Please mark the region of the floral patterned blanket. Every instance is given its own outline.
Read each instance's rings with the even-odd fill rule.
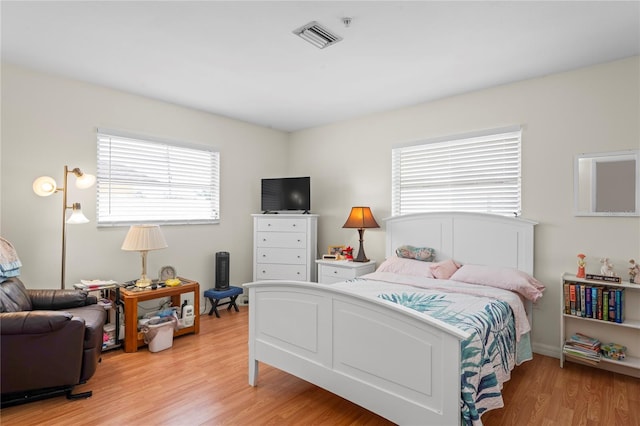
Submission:
[[[501,392],[502,384],[510,379],[510,372],[517,364],[532,359],[529,332],[519,333],[516,327],[516,317],[510,305],[516,303],[511,292],[504,290],[496,291],[491,297],[485,296],[486,288],[477,288],[479,295],[469,294],[474,292],[474,288],[457,282],[425,279],[428,283],[421,283],[416,286],[408,285],[400,278],[401,284],[390,282],[395,274],[381,275],[376,273],[342,283],[333,284],[346,289],[378,298],[410,308],[470,333],[470,337],[461,342],[461,396],[460,400],[462,423],[466,425],[481,426],[481,415],[490,410],[504,406]],[[527,316],[518,319],[527,323],[522,329],[529,330]],[[442,291],[443,284],[447,286],[449,291]]]

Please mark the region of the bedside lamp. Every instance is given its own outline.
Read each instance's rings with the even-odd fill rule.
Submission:
[[[142,271],[141,278],[136,282],[136,286],[141,287],[146,287],[151,285],[151,280],[147,278],[146,272],[147,260],[147,255],[148,251],[162,249],[168,247],[161,230],[158,225],[132,225],[129,230],[122,245],[121,249],[127,251],[140,251],[142,260]]]
[[[363,238],[364,230],[368,228],[380,228],[373,216],[369,207],[352,207],[349,217],[343,226],[343,228],[357,228],[359,235],[359,248],[357,257],[352,260],[355,262],[367,262],[370,260],[366,258],[363,245]]]

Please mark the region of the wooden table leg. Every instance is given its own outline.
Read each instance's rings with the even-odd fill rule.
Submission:
[[[138,304],[136,299],[125,299],[125,330],[124,351],[128,353],[137,351],[137,312]]]

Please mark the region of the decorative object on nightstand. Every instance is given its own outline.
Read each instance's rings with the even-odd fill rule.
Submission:
[[[581,278],[585,278],[585,271],[586,261],[584,260],[586,256],[581,253],[577,255],[578,259],[577,263],[578,265],[578,270],[576,276],[576,277]]]
[[[82,213],[80,203],[74,203],[71,205],[67,205],[68,174],[71,173],[76,177],[76,188],[85,189],[92,187],[96,180],[95,176],[87,173],[83,173],[78,167],[71,170],[65,164],[64,169],[64,187],[58,187],[56,182],[52,177],[46,176],[41,176],[34,181],[32,186],[35,193],[40,196],[48,196],[61,191],[63,195],[62,222],[61,279],[61,289],[65,289],[66,227],[67,223],[74,224],[88,223],[89,221]],[[66,217],[66,211],[72,208],[72,213],[68,220]]]
[[[132,225],[129,230],[122,245],[121,249],[127,251],[140,251],[142,260],[142,271],[140,279],[136,281],[136,287],[147,287],[151,285],[151,280],[146,276],[147,266],[147,255],[148,251],[162,249],[168,247],[161,230],[158,225]]]
[[[343,226],[343,228],[357,228],[359,235],[359,248],[357,257],[352,260],[355,262],[368,262],[364,251],[363,242],[363,235],[366,228],[378,228],[380,227],[375,220],[369,207],[352,207],[349,217]]]
[[[343,256],[343,251],[345,247],[344,245],[333,245],[328,247],[328,254],[331,255],[335,256],[335,260],[341,260]]]
[[[348,246],[343,249],[343,254],[345,259],[348,260],[353,260],[353,248],[350,246]]]

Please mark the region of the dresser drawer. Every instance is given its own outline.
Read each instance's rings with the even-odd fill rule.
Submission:
[[[318,267],[318,283],[329,284],[349,280],[375,271],[376,267],[375,261],[364,262],[362,263],[358,262],[336,261],[316,260]]]
[[[323,277],[335,279],[336,281],[340,281],[349,279],[354,278],[357,276],[355,269],[349,269],[340,267],[336,267],[323,265],[321,267],[321,274]]]
[[[306,264],[306,249],[272,248],[257,248],[256,253],[256,260],[258,264],[266,263],[289,264]]]
[[[294,248],[306,248],[306,237],[304,233],[284,232],[279,233],[275,232],[258,232],[257,234],[256,247],[271,247]]]
[[[270,280],[274,279],[285,280],[292,280],[303,281],[307,280],[307,265],[295,265],[273,264],[257,264],[257,280]]]
[[[306,219],[297,219],[293,218],[281,219],[262,218],[257,221],[257,232],[301,232],[305,233],[306,227]]]

